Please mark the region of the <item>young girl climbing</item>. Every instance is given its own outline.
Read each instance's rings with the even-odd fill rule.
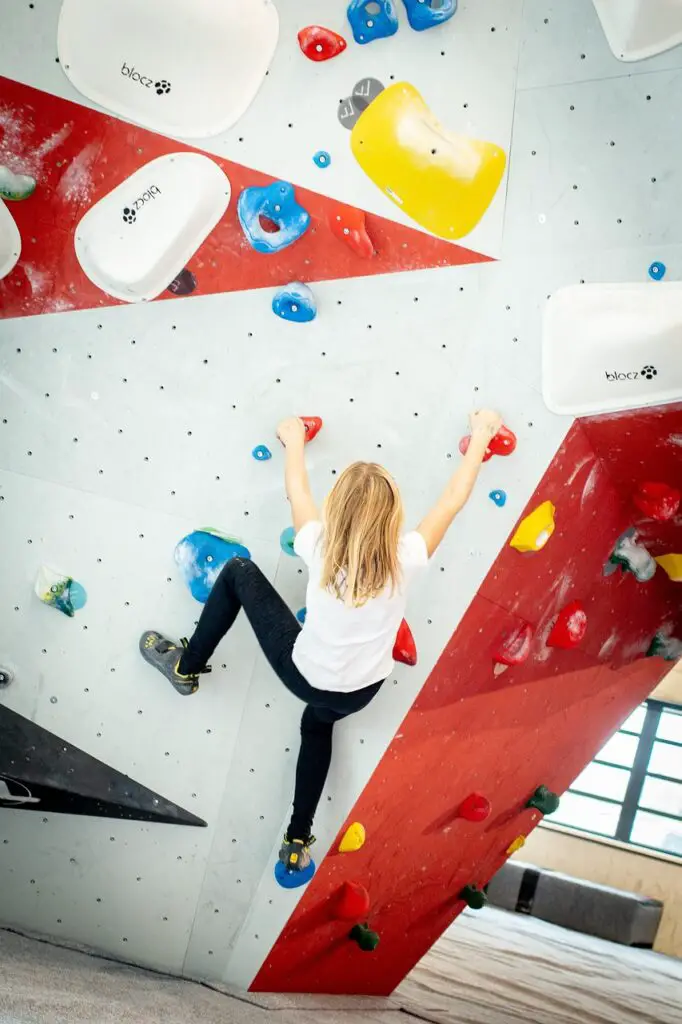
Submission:
[[[215,582],[191,640],[174,643],[155,630],[143,633],[140,642],[141,655],[167,678],[180,694],[191,695],[198,689],[200,674],[210,670],[207,662],[243,607],[269,664],[290,692],[306,704],[301,721],[301,746],[297,764],[292,816],[279,854],[288,871],[300,871],[309,865],[312,823],[331,763],[333,723],[368,706],[393,668],[392,650],[405,609],[409,581],[428,561],[470,495],[488,444],[502,424],[497,412],[482,410],[470,414],[472,438],[468,449],[442,495],[415,531],[402,534],[403,508],[399,490],[388,472],[376,463],[355,462],[342,473],[324,503],[321,516],[312,496],[305,464],[305,426],[299,418],[284,419],[277,431],[285,450],[285,483],[296,534],[293,548],[310,570],[306,598],[307,615],[303,627],[254,562],[237,556],[228,561]]]

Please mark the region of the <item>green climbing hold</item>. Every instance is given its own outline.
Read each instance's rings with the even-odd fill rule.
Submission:
[[[560,799],[557,794],[553,793],[548,787],[541,785],[536,790],[531,798],[527,802],[526,807],[536,809],[543,815],[549,815],[555,812],[558,808],[560,803]]]
[[[676,661],[682,657],[682,640],[660,633],[656,633],[646,653],[646,657],[661,657],[667,661]]]
[[[12,172],[6,165],[0,165],[0,198],[4,200],[16,201],[25,199],[32,195],[36,187],[36,182],[34,178],[29,175]]]
[[[657,568],[656,561],[644,546],[638,540],[635,528],[628,528],[617,540],[608,561],[603,570],[603,575],[609,576],[619,568],[624,572],[629,572],[633,574],[638,582],[646,582],[654,576]]]
[[[379,944],[380,938],[378,934],[369,928],[368,923],[363,924],[356,924],[349,934],[349,938],[357,943],[361,950],[368,952],[373,952]]]
[[[476,884],[471,884],[465,886],[460,892],[459,896],[461,900],[465,901],[467,905],[470,909],[479,910],[486,906],[487,902],[487,897],[484,891],[480,889]]]

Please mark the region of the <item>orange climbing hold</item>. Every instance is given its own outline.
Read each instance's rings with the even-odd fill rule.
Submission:
[[[574,600],[565,606],[560,612],[547,640],[547,646],[565,649],[571,649],[579,645],[585,635],[587,628],[587,615],[580,600]]]
[[[648,481],[640,484],[633,496],[633,502],[640,512],[647,517],[659,521],[665,521],[674,517],[679,509],[681,496],[679,490],[661,482]]]
[[[312,416],[301,416],[300,418],[303,422],[305,427],[306,435],[305,439],[306,443],[312,441],[317,435],[323,426],[323,422],[320,417]]]
[[[484,821],[490,816],[492,808],[490,801],[484,796],[475,792],[467,796],[460,806],[458,810],[457,816],[470,822],[480,823]]]
[[[496,676],[505,671],[508,667],[519,665],[525,662],[529,656],[531,648],[533,633],[533,628],[528,622],[522,622],[502,634],[493,650],[492,658],[493,662],[493,671]]]
[[[367,889],[359,883],[351,881],[346,881],[337,890],[334,909],[334,916],[339,919],[344,920],[360,921],[367,916],[370,906],[370,898]]]
[[[364,211],[357,208],[343,204],[336,204],[331,210],[328,217],[328,223],[333,235],[348,246],[356,255],[362,258],[371,258],[374,254],[374,246],[367,232]]]
[[[483,462],[488,461],[493,455],[504,456],[511,455],[515,449],[517,444],[517,439],[514,433],[510,429],[503,425],[494,437],[492,438],[487,447],[483,458]],[[467,435],[459,441],[459,450],[461,454],[466,454],[470,444],[471,439],[471,435]]]
[[[393,650],[393,657],[395,661],[412,666],[416,665],[417,661],[417,651],[415,642],[411,631],[407,621],[403,619],[399,628]]]
[[[333,30],[317,25],[311,25],[303,28],[298,32],[298,41],[301,50],[308,59],[317,62],[326,61],[336,56],[345,50],[347,46],[346,40]]]

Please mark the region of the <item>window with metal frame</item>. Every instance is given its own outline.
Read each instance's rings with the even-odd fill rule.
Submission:
[[[562,798],[559,809],[545,820],[566,828],[611,839],[647,850],[659,852],[682,859],[682,706],[649,699],[635,710],[577,778]]]

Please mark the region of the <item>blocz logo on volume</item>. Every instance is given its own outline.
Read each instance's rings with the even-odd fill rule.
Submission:
[[[626,372],[620,371],[605,371],[605,377],[608,382],[624,381],[626,380],[631,381],[643,378],[650,381],[656,377],[658,372],[654,366],[650,365],[646,365],[639,371],[630,371]]]
[[[171,89],[171,83],[166,79],[155,80],[138,72],[134,66],[129,66],[124,61],[121,68],[121,75],[127,77],[131,80],[140,84],[141,86],[155,90],[157,95],[166,95],[170,93]]]
[[[161,195],[161,191],[158,186],[152,185],[131,203],[123,208],[122,215],[124,222],[128,224],[134,224],[137,218],[137,212],[143,208],[145,204],[156,199],[156,197]]]

